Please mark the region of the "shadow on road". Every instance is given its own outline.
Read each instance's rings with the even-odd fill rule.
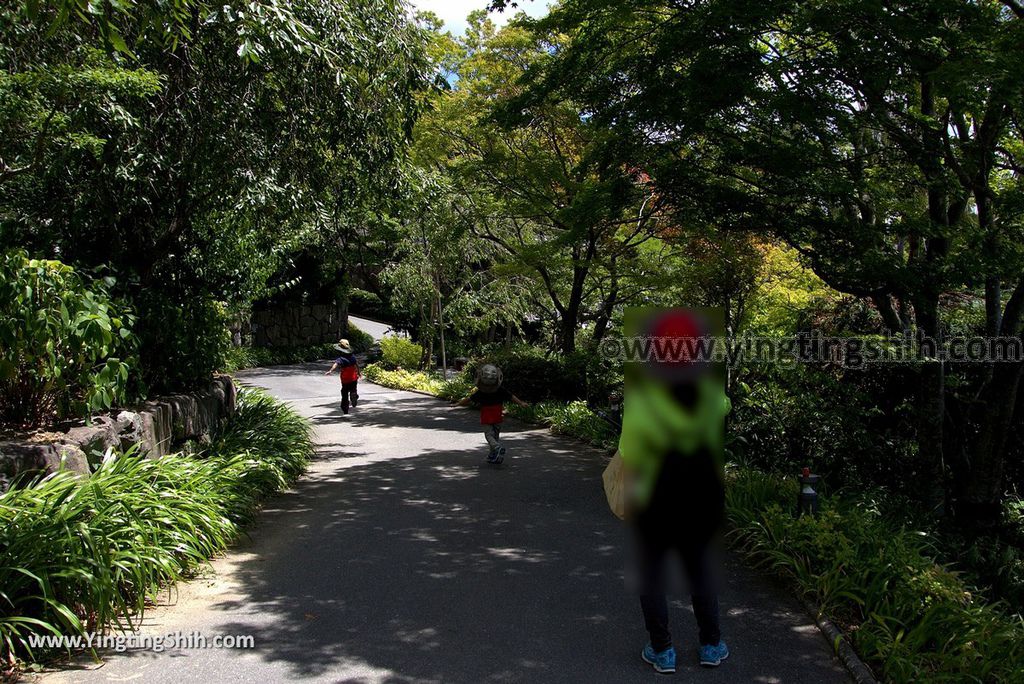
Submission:
[[[594,450],[511,421],[505,425],[509,459],[503,467],[488,466],[475,412],[452,409],[436,399],[366,387],[357,410],[345,417],[336,403],[314,402],[307,407],[324,442],[316,472],[267,506],[236,576],[245,591],[242,599],[218,602],[213,608],[224,613],[220,626],[224,633],[254,634],[263,660],[285,664],[294,676],[328,676],[334,681],[435,682],[602,682],[647,681],[652,672],[637,656],[645,640],[638,603],[624,588],[626,531],[606,510],[599,478],[605,459]],[[687,604],[676,601],[673,616],[682,673],[705,682],[845,682],[842,672],[822,655],[822,638],[779,589],[730,564],[723,599],[723,630],[733,649],[734,658],[718,670],[695,673],[695,627]]]

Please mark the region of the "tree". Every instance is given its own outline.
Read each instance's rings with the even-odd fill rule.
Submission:
[[[831,2],[693,2],[567,0],[541,28],[567,32],[569,44],[522,105],[526,107],[567,91],[617,133],[616,150],[647,169],[679,213],[725,227],[778,236],[798,250],[830,287],[872,300],[893,333],[916,336],[923,360],[945,335],[940,302],[944,292],[978,290],[985,301],[987,335],[1021,336],[1024,307],[1024,256],[1020,248],[1024,190],[1019,65],[1024,57],[1022,10],[1016,2]],[[970,376],[969,425],[953,434],[945,430],[946,401],[953,395],[946,386],[947,365],[935,360],[920,364],[920,394],[917,402],[920,475],[929,500],[940,499],[945,464],[957,474],[950,500],[958,514],[977,520],[994,521],[1003,489],[1003,457],[1017,402],[1022,364],[979,364]]]
[[[503,268],[533,275],[557,330],[557,348],[566,353],[576,350],[578,329],[583,321],[594,321],[594,337],[602,337],[613,309],[621,302],[620,265],[647,238],[657,207],[635,173],[620,161],[597,156],[606,129],[589,122],[570,99],[545,103],[510,118],[502,106],[519,94],[518,80],[529,70],[549,59],[561,39],[553,33],[537,37],[515,23],[497,32],[482,11],[470,16],[470,28],[460,43],[463,55],[449,62],[457,78],[450,92],[438,99],[419,127],[418,157],[448,174],[461,200],[453,206],[477,237],[495,248]]]
[[[2,149],[5,165],[0,174],[0,226],[5,240],[85,265],[108,263],[120,274],[119,284],[136,300],[145,366],[156,388],[184,384],[205,377],[219,363],[215,346],[190,355],[223,324],[222,301],[241,308],[265,293],[269,277],[288,268],[288,255],[312,245],[334,244],[333,232],[377,197],[394,192],[419,104],[416,93],[426,85],[421,33],[399,4],[386,0],[279,3],[275,1],[212,3],[188,0],[170,5],[115,3],[116,11],[75,16],[76,2],[29,3],[38,13],[16,7],[2,10],[1,88],[8,88],[14,105],[1,111],[4,130],[23,130],[26,136]]]

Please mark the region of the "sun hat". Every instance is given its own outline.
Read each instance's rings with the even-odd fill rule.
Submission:
[[[337,350],[348,353],[348,352],[352,352],[352,347],[347,339],[340,339],[338,343],[333,346]]]

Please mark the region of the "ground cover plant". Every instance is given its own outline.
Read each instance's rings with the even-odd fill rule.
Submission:
[[[35,482],[16,486],[0,496],[0,662],[11,668],[19,658],[31,659],[48,655],[32,651],[27,640],[31,634],[76,635],[112,627],[127,628],[138,621],[149,603],[176,581],[189,576],[212,556],[226,548],[254,516],[266,497],[285,488],[303,472],[312,452],[308,422],[281,403],[257,390],[241,389],[236,413],[202,453],[195,455],[172,454],[152,461],[135,453],[109,453],[87,480],[62,471]]]
[[[838,495],[824,499],[819,516],[794,516],[797,481],[747,468],[734,468],[728,473],[727,500],[731,542],[759,567],[781,574],[844,630],[857,652],[884,681],[1015,682],[1024,677],[1024,621],[1005,610],[1005,606],[980,600],[954,569],[936,562],[934,541],[926,534],[907,526],[872,503],[870,496],[849,497]]]

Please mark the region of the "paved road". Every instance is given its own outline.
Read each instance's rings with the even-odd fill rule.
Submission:
[[[350,323],[364,332],[368,333],[373,339],[378,341],[387,333],[393,335],[398,335],[405,336],[405,333],[399,333],[394,331],[389,324],[350,315],[349,318]]]
[[[215,575],[185,584],[171,598],[174,604],[150,611],[141,632],[254,635],[255,650],[191,650],[110,654],[102,667],[86,663],[41,678],[46,682],[282,682],[289,681],[477,684],[483,682],[643,682],[658,678],[638,657],[645,640],[638,603],[624,588],[625,530],[607,511],[599,483],[604,456],[575,442],[528,426],[506,422],[509,456],[501,469],[484,464],[484,444],[474,413],[425,396],[362,384],[358,411],[346,417],[339,412],[336,380],[315,374],[318,364],[241,372],[242,381],[268,388],[314,422],[320,449],[309,473],[292,490],[271,501],[246,540],[212,565]],[[723,605],[723,631],[734,655],[719,669],[700,671],[694,664],[696,632],[689,606],[677,601],[671,610],[682,664],[677,680],[705,682],[849,682],[821,635],[790,595],[727,557]]]

